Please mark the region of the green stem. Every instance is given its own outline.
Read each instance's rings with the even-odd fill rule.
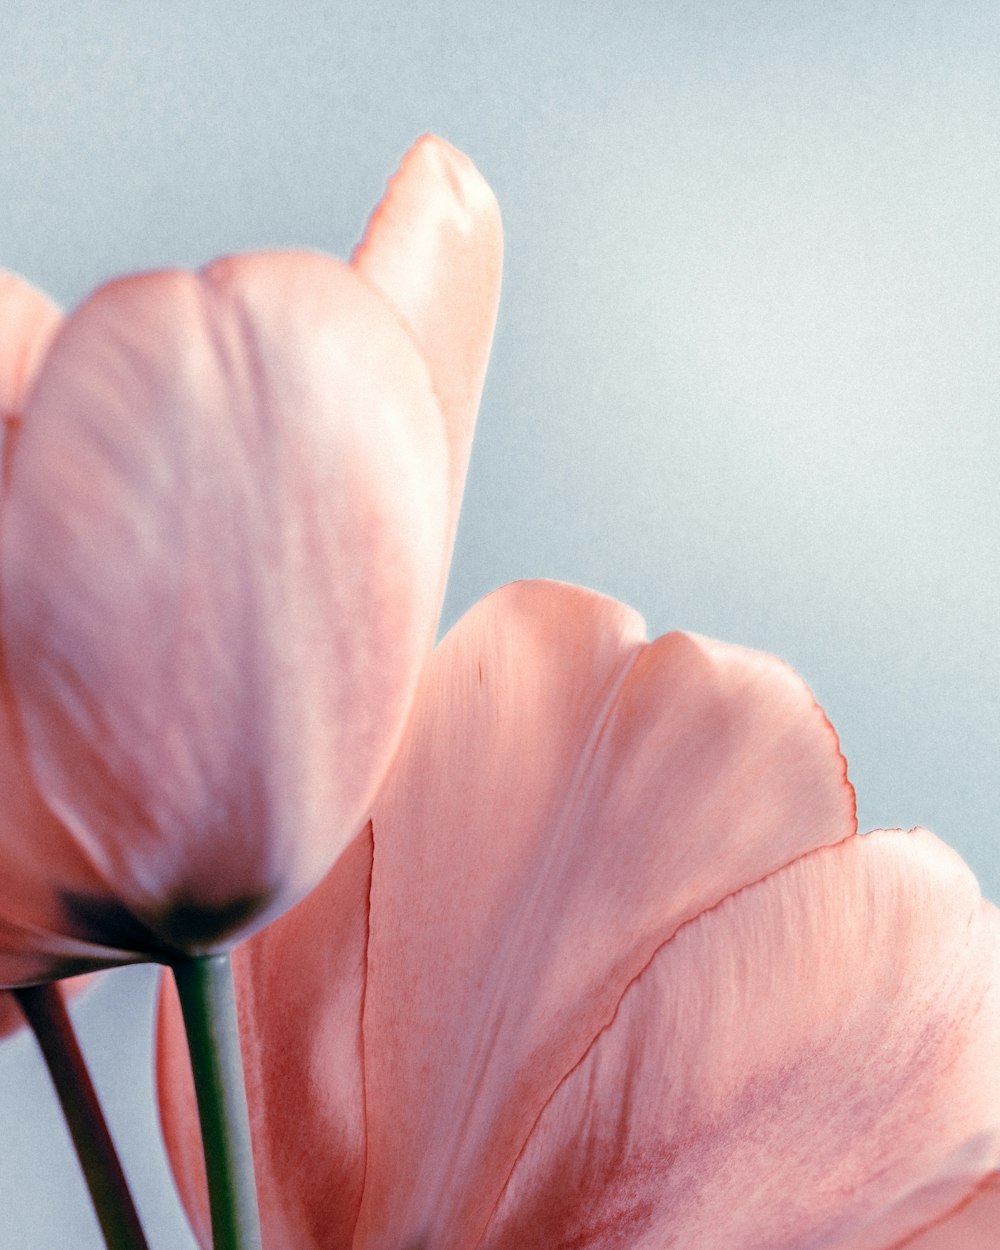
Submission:
[[[208,1183],[214,1250],[260,1250],[261,1244],[248,1115],[230,959],[226,954],[186,959],[172,966],[183,1013],[198,1104]]]
[[[12,990],[34,1033],[50,1074],[86,1181],[108,1250],[148,1250],[142,1228],[95,1090],[58,985],[53,983]]]

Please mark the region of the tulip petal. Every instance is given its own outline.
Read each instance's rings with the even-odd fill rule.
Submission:
[[[101,943],[199,951],[227,943],[301,897],[357,832],[397,741],[436,622],[447,544],[449,462],[442,420],[423,361],[391,310],[346,265],[320,256],[284,252],[227,259],[196,275],[174,272],[141,276],[104,287],[63,324],[32,391],[12,463],[3,536],[3,640],[30,759],[42,794],[109,889],[63,896],[67,924]]]
[[[0,985],[26,984],[110,962],[123,962],[121,952],[96,947],[67,929],[53,881],[79,892],[97,888],[101,879],[38,795],[25,756],[19,723],[8,682],[6,648],[0,647]],[[0,412],[5,464],[18,437],[24,404],[47,348],[62,318],[56,305],[24,280],[0,271]]]
[[[19,414],[25,397],[46,349],[61,319],[60,310],[49,298],[21,278],[0,269],[0,418],[6,420]]]
[[[379,289],[408,325],[426,361],[445,416],[451,455],[451,517],[454,530],[497,312],[502,264],[502,231],[498,206],[490,189],[467,157],[436,136],[426,135],[413,146],[403,160],[351,261],[357,272]]]
[[[596,594],[551,583],[521,583],[487,598],[460,622],[431,659],[403,747],[373,814],[375,848],[364,1034],[369,1165],[355,1246],[474,1246],[542,1105],[613,1017],[624,989],[679,926],[719,900],[819,846],[841,841],[855,832],[854,802],[834,733],[802,682],[784,664],[742,649],[678,634],[645,645],[642,622],[633,612]]]
[[[365,1162],[361,1038],[372,843],[367,831],[346,850],[318,890],[233,954],[255,1164],[266,1247],[349,1247],[360,1204]],[[164,1137],[179,1190],[201,1246],[211,1250],[211,1231],[196,1105],[179,1005],[170,977],[163,980],[158,1033],[158,1084]]]
[[[926,832],[883,831],[814,852],[686,925],[664,946],[623,995],[614,1018],[542,1111],[481,1245],[484,1250],[634,1250],[801,1249],[886,1250],[967,1198],[1000,1157],[1000,1093],[994,1061],[1000,1050],[1000,986],[994,974],[1000,952],[1000,914],[981,900],[974,878],[958,857]]]
[[[993,1172],[989,1175],[966,1202],[918,1235],[899,1246],[897,1250],[995,1250],[997,1243],[997,1232],[1000,1227],[1000,1173]]]

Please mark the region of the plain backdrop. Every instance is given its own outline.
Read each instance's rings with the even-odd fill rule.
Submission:
[[[202,263],[219,253],[296,244],[347,254],[399,157],[421,131],[435,130],[469,153],[498,193],[507,229],[505,292],[444,617],[447,626],[487,590],[519,576],[545,576],[583,583],[626,600],[644,613],[654,634],[678,626],[780,653],[807,678],[841,734],[864,826],[926,824],[955,845],[999,901],[998,750],[1000,746],[998,312],[1000,308],[1000,10],[993,0],[874,2],[831,0],[634,0],[624,3],[407,0],[361,5],[283,0],[4,0],[0,5],[0,260],[71,306],[100,281],[127,270]],[[30,1037],[0,1046],[0,1250],[97,1250],[101,1241]],[[158,1144],[150,1094],[151,970],[110,973],[79,1005],[77,1016],[156,1250],[191,1247]]]

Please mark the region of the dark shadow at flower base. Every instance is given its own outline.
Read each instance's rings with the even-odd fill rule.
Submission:
[[[161,962],[171,962],[177,958],[226,947],[226,939],[244,928],[252,917],[262,914],[271,898],[267,893],[248,894],[222,905],[209,907],[182,895],[175,895],[149,923],[141,919],[119,900],[64,891],[60,897],[69,932],[80,938]]]

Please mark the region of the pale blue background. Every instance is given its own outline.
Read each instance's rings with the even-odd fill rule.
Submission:
[[[1000,8],[991,0],[844,3],[837,0],[709,0],[602,3],[406,0],[360,5],[288,1],[6,0],[0,7],[0,260],[71,304],[103,278],[128,269],[199,263],[220,252],[279,245],[349,250],[398,158],[418,132],[433,128],[470,153],[496,189],[505,214],[508,248],[503,308],[445,614],[448,623],[494,585],[532,574],[583,582],[631,602],[656,632],[678,625],[778,652],[807,676],[841,733],[865,825],[925,823],[957,845],[999,900],[997,761],[1000,733],[999,614],[1000,322]],[[0,1047],[0,1250],[97,1249],[99,1237],[27,1036]],[[149,972],[112,974],[77,1013],[157,1250],[189,1246],[155,1142],[149,1105]]]

